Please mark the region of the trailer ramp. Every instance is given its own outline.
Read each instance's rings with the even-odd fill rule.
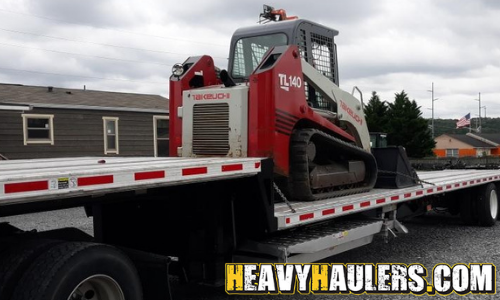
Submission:
[[[382,229],[384,221],[379,219],[352,219],[340,221],[336,220],[283,232],[277,235],[261,241],[247,241],[240,247],[238,253],[234,258],[234,262],[243,263],[304,263],[316,261],[371,243],[375,234],[379,233]]]

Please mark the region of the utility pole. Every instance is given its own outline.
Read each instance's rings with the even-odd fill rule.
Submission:
[[[440,98],[434,98],[434,84],[432,81],[432,89],[427,91],[430,92],[431,92],[432,110],[432,117],[431,122],[432,132],[432,136],[433,140],[435,136],[434,119],[434,102],[438,100]]]
[[[474,100],[479,101],[479,111],[478,120],[478,124],[476,128],[476,132],[478,132],[479,133],[482,128],[481,127],[481,94],[479,91],[479,98]]]

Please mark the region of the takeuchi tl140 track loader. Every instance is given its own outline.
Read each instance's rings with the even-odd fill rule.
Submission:
[[[310,21],[286,16],[286,12],[264,5],[264,11],[260,16],[261,24],[236,30],[231,41],[228,70],[219,70],[210,56],[189,57],[184,63],[175,65],[170,80],[170,156],[193,157],[219,156],[236,157],[273,157],[276,182],[285,195],[294,200],[309,201],[368,191],[374,187],[399,188],[415,184],[417,179],[402,147],[370,149],[370,137],[363,110],[362,94],[356,87],[362,101],[338,87],[339,81],[336,45],[333,41],[338,31]]]

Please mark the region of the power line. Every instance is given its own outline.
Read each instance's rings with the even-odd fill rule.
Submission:
[[[54,73],[44,72],[31,70],[27,70],[10,68],[0,67],[0,69],[4,70],[20,72],[24,72],[31,73],[48,75],[61,76],[77,77],[81,78],[94,79],[108,80],[113,81],[125,81],[138,83],[142,83],[160,85],[164,85],[167,83],[165,82],[155,82],[141,81],[126,79],[116,78],[112,78],[98,77],[90,76],[76,75],[64,74]]]
[[[89,57],[102,59],[119,61],[122,62],[132,63],[151,64],[167,66],[172,66],[172,64],[159,63],[155,62],[149,62],[130,60],[123,59],[117,58],[105,57],[92,55],[76,53],[60,51],[48,49],[34,47],[30,47],[22,45],[17,45],[13,44],[3,43],[0,42],[0,45],[10,46],[12,47],[23,48],[27,49],[44,51],[56,53],[61,54],[72,55]]]
[[[92,27],[100,28],[101,29],[119,32],[150,37],[170,40],[174,40],[192,43],[206,45],[217,46],[222,47],[226,47],[225,45],[209,43],[177,38],[168,37],[156,35],[141,33],[125,30],[108,28],[103,26],[92,25]],[[19,12],[4,9],[0,8],[0,11],[6,12],[8,13],[26,16],[42,19],[58,22],[69,24],[77,25],[81,25],[83,24],[68,21],[60,19],[51,18],[43,16],[38,15]]]
[[[54,39],[68,41],[83,43],[92,44],[103,46],[110,47],[125,49],[139,51],[145,51],[159,53],[178,55],[186,56],[186,54],[182,53],[178,53],[166,51],[149,49],[129,47],[125,46],[121,46],[109,44],[93,42],[89,41],[81,40],[66,38],[52,36],[27,32],[8,29],[2,28],[0,28],[0,30],[2,30],[8,32],[34,36],[40,36],[42,37]],[[226,59],[221,57],[212,56],[213,58]]]

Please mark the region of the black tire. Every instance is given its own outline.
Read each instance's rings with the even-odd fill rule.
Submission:
[[[127,256],[112,246],[90,243],[67,242],[51,248],[36,259],[19,282],[13,296],[12,300],[67,300],[78,288],[78,292],[85,293],[86,298],[94,299],[86,293],[93,293],[99,297],[95,299],[115,299],[142,300],[142,288],[136,268]],[[106,291],[113,295],[121,295],[117,297],[107,297],[104,288],[107,284],[110,288]]]
[[[17,283],[34,260],[45,251],[51,247],[61,242],[51,240],[31,239],[33,240],[10,240],[2,252],[0,259],[0,299],[10,299]]]
[[[477,202],[477,208],[479,224],[482,226],[491,226],[495,225],[497,219],[499,214],[499,204],[497,190],[495,184],[490,183],[479,191]]]
[[[475,204],[475,200],[474,202],[470,191],[464,191],[464,193],[460,194],[459,199],[460,203],[460,215],[463,222],[467,225],[478,225],[478,220],[479,220],[477,212],[477,207]]]

